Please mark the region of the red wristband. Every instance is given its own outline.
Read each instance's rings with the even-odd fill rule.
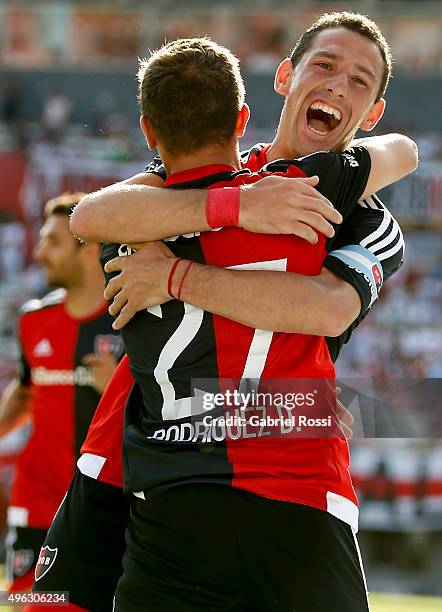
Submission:
[[[181,298],[181,291],[183,287],[184,281],[190,269],[194,262],[192,261],[190,262],[189,262],[188,266],[182,278],[179,288],[178,295],[177,299],[180,300]]]
[[[237,227],[239,223],[240,195],[240,187],[228,187],[222,188],[209,189],[206,204],[206,217],[208,225],[212,228],[225,227],[233,226]]]
[[[173,278],[174,274],[179,263],[184,260],[181,258],[177,258],[179,259],[176,259],[170,271],[168,279],[167,289],[168,293],[171,298],[176,299],[174,295],[172,294],[171,290]]]

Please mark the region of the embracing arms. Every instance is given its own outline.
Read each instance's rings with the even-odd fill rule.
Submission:
[[[108,187],[84,197],[71,216],[71,231],[83,240],[105,242],[142,242],[162,239],[171,236],[209,229],[205,211],[207,192],[200,190],[186,190],[174,191],[161,189],[162,181],[156,174],[141,173],[128,180]],[[254,184],[241,187],[241,196],[239,225],[245,229],[256,232],[295,234],[313,243],[317,240],[317,230],[330,237],[333,233],[332,223],[339,223],[341,219],[328,200],[313,187],[319,182],[316,177],[301,179],[288,179],[274,176],[266,178]],[[362,198],[403,177],[416,168],[418,158],[416,144],[410,139],[397,133],[355,141],[369,150],[372,169]]]

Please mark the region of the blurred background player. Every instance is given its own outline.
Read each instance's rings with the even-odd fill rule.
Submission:
[[[26,411],[32,415],[32,434],[18,459],[8,512],[7,559],[8,577],[11,591],[29,589],[33,581],[33,570],[47,529],[71,479],[75,462],[101,394],[110,378],[122,351],[121,338],[111,330],[111,318],[103,301],[103,277],[98,257],[99,245],[80,243],[69,231],[69,215],[83,194],[72,193],[50,200],[45,207],[46,220],[40,231],[40,239],[34,251],[34,258],[43,267],[49,286],[61,287],[42,298],[29,301],[22,308],[19,323],[19,338],[21,353],[17,376],[3,393],[0,406],[1,433],[5,434]]]

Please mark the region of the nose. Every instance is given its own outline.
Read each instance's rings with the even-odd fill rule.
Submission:
[[[341,73],[337,72],[330,77],[327,83],[327,90],[333,95],[340,98],[344,98],[346,94],[347,90],[347,78],[345,74],[341,72]]]
[[[44,247],[42,243],[38,242],[34,248],[32,254],[33,259],[39,263],[41,263],[43,259],[44,253]]]

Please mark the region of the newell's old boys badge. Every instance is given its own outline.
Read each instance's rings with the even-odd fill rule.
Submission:
[[[39,557],[36,565],[35,572],[35,580],[37,581],[47,574],[53,565],[55,561],[58,552],[58,548],[51,548],[48,546],[44,546],[40,551]]]
[[[94,345],[94,352],[99,355],[108,353],[112,353],[117,360],[122,354],[124,348],[122,339],[120,335],[114,334],[110,334],[106,335],[102,334],[97,334],[95,338]]]
[[[22,549],[14,551],[13,556],[13,572],[14,576],[20,577],[25,575],[32,567],[34,559],[34,551],[31,549]]]

